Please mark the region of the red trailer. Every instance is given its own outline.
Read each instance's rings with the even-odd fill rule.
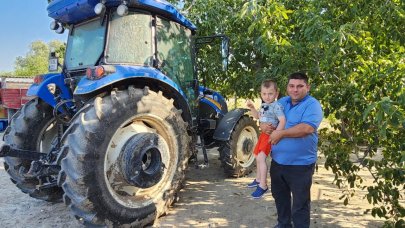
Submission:
[[[1,77],[0,88],[0,131],[4,130],[6,127],[13,114],[32,98],[27,96],[27,91],[29,87],[33,82],[33,78],[28,78],[6,77]]]
[[[7,89],[1,89],[1,100],[4,108],[9,109],[19,109],[23,105],[30,100],[30,97],[27,97],[26,94],[28,89],[9,89],[5,88]]]

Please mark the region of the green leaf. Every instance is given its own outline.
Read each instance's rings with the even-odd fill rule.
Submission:
[[[368,106],[364,112],[363,113],[363,120],[364,122],[371,111],[372,110],[376,107],[377,103],[373,103],[369,105]]]
[[[282,11],[281,13],[282,13],[283,18],[287,20],[288,19],[289,19],[288,15],[287,15],[286,11]]]
[[[383,100],[381,104],[381,108],[383,109],[386,114],[390,115],[391,113],[391,105],[390,101],[384,100]]]
[[[391,123],[393,126],[394,127],[399,127],[400,125],[400,119],[402,118],[401,114],[397,111],[395,112],[394,112],[391,118]]]
[[[350,40],[351,40],[355,43],[357,44],[358,42],[356,38],[354,36],[350,35],[348,36]]]

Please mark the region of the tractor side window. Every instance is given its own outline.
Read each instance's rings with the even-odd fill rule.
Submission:
[[[119,16],[115,13],[113,14],[109,29],[109,36],[106,51],[106,63],[115,63],[137,65],[151,66],[153,58],[152,43],[152,34],[151,23],[152,19],[151,15],[135,12],[129,12],[129,14],[125,16]]]
[[[157,50],[157,56],[161,71],[181,86],[182,89],[191,100],[194,98],[194,91],[191,85],[194,78],[193,71],[191,53],[191,31],[174,22],[165,20],[161,18],[157,18],[156,28]]]

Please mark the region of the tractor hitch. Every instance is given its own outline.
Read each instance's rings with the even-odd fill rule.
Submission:
[[[41,177],[45,177],[53,175],[58,175],[59,171],[60,173],[61,167],[58,165],[54,165],[44,164],[44,162],[42,161],[32,161],[31,164],[30,168],[28,172],[23,175],[26,177],[32,177],[30,178],[37,177],[35,178]]]
[[[48,154],[35,151],[25,150],[14,148],[9,145],[5,144],[3,144],[0,148],[0,157],[16,157],[29,160],[40,160],[46,158],[47,155]]]

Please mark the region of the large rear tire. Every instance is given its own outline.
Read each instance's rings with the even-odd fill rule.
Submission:
[[[27,103],[18,111],[14,114],[10,124],[6,130],[4,136],[4,143],[19,149],[30,150],[48,153],[52,147],[52,143],[57,135],[57,128],[56,121],[52,114],[53,108],[38,98],[35,98]],[[27,175],[31,165],[31,161],[25,159],[10,157],[5,157],[5,168],[13,183],[25,193],[29,194],[31,197],[47,201],[55,202],[61,200],[63,193],[62,189],[58,186],[47,188],[38,188],[38,186],[43,185],[52,181],[56,181],[56,176],[51,176],[39,179],[38,178]]]
[[[242,116],[237,123],[234,128],[229,140],[225,142],[223,142],[219,149],[221,162],[224,169],[225,174],[229,177],[239,177],[244,176],[248,174],[253,170],[255,163],[254,164],[255,159],[253,155],[253,150],[258,140],[258,136],[259,132],[256,122],[250,117],[246,116]]]
[[[142,227],[153,222],[157,217],[165,213],[169,205],[174,201],[184,179],[184,173],[189,158],[191,138],[188,134],[186,125],[181,116],[181,112],[174,107],[173,101],[163,96],[161,92],[155,93],[147,88],[138,89],[131,86],[126,90],[112,91],[110,95],[95,98],[94,102],[85,106],[74,118],[72,124],[68,130],[62,151],[67,151],[67,155],[62,161],[62,169],[60,181],[65,192],[64,201],[71,209],[76,217],[85,225],[116,226],[127,224],[137,227]]]

